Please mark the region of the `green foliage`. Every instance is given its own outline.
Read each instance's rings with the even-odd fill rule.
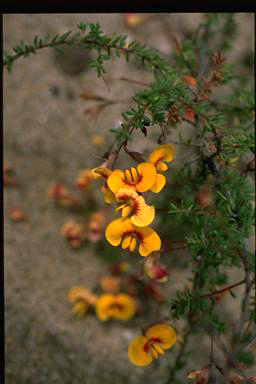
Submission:
[[[236,360],[240,363],[244,363],[247,366],[253,366],[254,362],[254,357],[253,352],[249,351],[242,350],[244,351],[239,351],[236,356]]]

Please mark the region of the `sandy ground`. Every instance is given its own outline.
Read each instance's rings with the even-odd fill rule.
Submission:
[[[86,69],[77,74],[70,74],[74,66],[79,70],[79,62],[87,60],[81,53],[71,52],[72,60],[66,64],[57,59],[55,53],[49,49],[37,55],[15,63],[11,76],[4,70],[4,159],[9,161],[15,170],[20,187],[4,189],[5,286],[6,384],[48,383],[67,384],[123,384],[162,383],[167,367],[167,359],[163,359],[146,368],[137,368],[128,361],[127,348],[129,341],[138,334],[147,321],[155,321],[166,314],[166,309],[154,307],[146,320],[138,317],[124,325],[113,321],[104,325],[91,314],[80,320],[71,315],[71,307],[67,300],[67,292],[73,285],[82,284],[92,288],[97,280],[107,271],[108,264],[100,258],[93,246],[89,245],[77,251],[71,250],[60,236],[59,231],[64,222],[74,214],[54,207],[46,194],[48,187],[57,180],[71,186],[80,169],[94,167],[100,164],[100,158],[107,146],[100,151],[92,147],[91,135],[101,132],[107,140],[111,140],[108,130],[116,125],[122,111],[128,108],[129,103],[117,105],[105,110],[97,121],[90,121],[84,116],[85,102],[78,96],[84,88],[90,86],[96,93],[109,96],[107,89],[91,70]],[[8,50],[21,40],[31,41],[34,36],[50,33],[61,33],[76,26],[79,21],[99,22],[107,33],[126,32],[132,37],[151,44],[167,55],[171,49],[170,42],[161,26],[161,21],[157,20],[133,32],[125,28],[120,14],[56,14],[46,15],[10,14],[4,16],[4,49]],[[108,66],[109,72],[107,78],[111,88],[111,98],[128,98],[140,87],[117,80],[122,76],[149,81],[152,75],[137,70],[133,65],[128,67],[123,60],[115,60]],[[239,14],[240,32],[237,49],[232,50],[233,59],[253,48],[253,16],[249,14]],[[201,14],[170,14],[167,21],[178,36],[197,25]],[[186,277],[180,268],[172,271],[172,278],[168,289],[173,292],[182,287]],[[29,223],[15,223],[10,220],[10,210],[15,207],[21,207],[29,217]],[[155,145],[148,139],[137,139],[132,146],[136,150],[151,150]],[[95,195],[100,207],[104,205],[98,198],[99,194],[97,189]],[[173,353],[168,352],[169,359],[173,360]]]

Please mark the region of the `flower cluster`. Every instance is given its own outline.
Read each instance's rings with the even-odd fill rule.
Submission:
[[[110,275],[103,276],[100,280],[100,284],[97,285],[97,293],[101,287],[101,293],[97,295],[92,292],[91,290],[86,287],[80,286],[75,286],[69,291],[68,298],[71,303],[74,304],[73,313],[79,316],[84,316],[89,308],[93,308],[99,320],[104,321],[104,322],[112,318],[123,321],[128,321],[137,313],[138,307],[138,302],[134,291],[130,293],[128,292],[131,286],[131,277],[129,273],[130,267],[128,263],[120,262],[115,267]]]
[[[150,155],[147,162],[142,162],[136,167],[123,171],[119,169],[111,170],[105,166],[95,168],[92,172],[95,178],[104,178],[106,183],[102,187],[105,202],[109,204],[116,203],[118,206],[115,211],[121,213],[121,218],[117,218],[108,225],[105,232],[106,238],[111,245],[116,246],[121,245],[123,249],[129,248],[131,252],[135,250],[138,240],[139,244],[139,252],[141,256],[148,256],[151,252],[159,250],[161,246],[161,240],[158,234],[149,226],[155,218],[155,208],[147,204],[142,194],[149,190],[155,193],[160,192],[166,183],[166,177],[161,173],[168,169],[166,162],[173,161],[174,150],[173,146],[169,144],[165,144],[154,150]]]

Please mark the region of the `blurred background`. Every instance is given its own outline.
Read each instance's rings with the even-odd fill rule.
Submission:
[[[148,84],[152,78],[151,73],[138,69],[132,62],[129,66],[123,58],[108,62],[106,79],[109,89],[88,65],[89,54],[84,50],[70,47],[64,50],[64,55],[47,48],[25,59],[15,61],[11,75],[4,71],[4,161],[13,179],[4,189],[5,312],[6,384],[26,383],[89,384],[107,383],[116,384],[162,383],[167,367],[167,360],[172,358],[172,353],[147,368],[134,367],[128,360],[127,351],[129,341],[140,334],[142,328],[150,321],[157,321],[168,316],[168,309],[157,302],[145,316],[137,316],[131,321],[123,324],[113,321],[103,324],[92,313],[81,319],[73,315],[67,297],[69,289],[75,285],[84,285],[93,289],[96,283],[109,270],[109,264],[118,258],[118,252],[111,247],[88,241],[82,248],[72,248],[59,232],[67,220],[82,219],[89,213],[99,210],[105,212],[99,184],[95,183],[85,192],[78,189],[75,182],[81,170],[98,166],[102,163],[102,156],[111,144],[112,136],[109,130],[118,126],[122,112],[130,108],[132,95],[143,88],[141,84],[127,81],[123,77]],[[105,33],[127,34],[131,40],[136,39],[156,48],[167,58],[175,49],[174,36],[180,40],[189,35],[199,24],[203,14],[142,14],[133,18],[127,14],[7,14],[3,16],[3,47],[8,52],[21,41],[31,42],[35,35],[42,36],[74,30],[79,22],[99,22]],[[249,72],[254,48],[254,15],[250,13],[237,13],[238,33],[234,45],[228,56],[230,62],[248,62]],[[48,193],[50,187],[57,183],[66,185],[83,205],[81,210],[62,209],[54,205]],[[174,264],[169,281],[165,287],[170,294],[185,285],[186,272]],[[144,138],[139,135],[130,148],[148,153],[156,146],[151,137]],[[89,98],[90,92],[114,102],[99,110]],[[174,167],[179,166],[187,156],[178,147]],[[202,350],[194,355],[194,360],[203,359]],[[125,252],[120,253],[120,260],[129,261]],[[138,256],[132,255],[135,266],[139,269]],[[230,316],[236,321],[235,311],[231,308]],[[121,159],[118,164],[121,168],[126,163]],[[190,368],[196,368],[193,359]],[[176,257],[182,257],[183,253],[179,252]]]

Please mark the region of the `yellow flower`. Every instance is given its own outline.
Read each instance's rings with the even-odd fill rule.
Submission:
[[[75,286],[70,290],[68,294],[68,298],[71,303],[74,303],[73,312],[74,313],[80,316],[83,316],[87,311],[90,305],[91,306],[95,306],[98,299],[96,295],[91,292],[88,288],[80,286]]]
[[[148,161],[154,165],[157,171],[162,172],[167,171],[168,167],[165,163],[165,162],[169,162],[173,160],[174,154],[174,147],[170,144],[164,144],[157,148],[150,154],[149,159]],[[157,173],[156,180],[154,184],[151,189],[151,191],[157,193],[161,191],[164,186],[166,182],[166,177],[159,173]]]
[[[124,203],[115,210],[122,210],[122,218],[130,217],[133,224],[140,227],[149,225],[154,219],[155,215],[155,211],[154,207],[146,204],[144,198],[136,192],[129,188],[125,187],[119,189],[115,196],[118,202]]]
[[[150,327],[145,331],[144,336],[140,336],[133,340],[130,344],[128,350],[128,356],[131,362],[138,366],[143,366],[148,365],[155,359],[160,355],[164,354],[164,350],[172,347],[176,342],[176,332],[172,327],[167,324],[160,323]]]
[[[105,233],[106,238],[110,244],[114,246],[118,246],[122,241],[122,248],[124,249],[129,247],[130,251],[133,251],[135,249],[137,239],[140,243],[139,248],[139,252],[141,256],[147,256],[152,252],[161,249],[161,240],[157,233],[153,229],[149,227],[139,227],[135,226],[129,218],[124,219],[120,218],[113,221],[107,226]]]
[[[156,170],[153,164],[146,162],[138,164],[137,169],[133,167],[129,170],[122,171],[118,169],[114,170],[108,178],[107,183],[110,189],[115,194],[120,188],[125,187],[131,188],[138,192],[144,192],[148,190],[152,187],[155,182],[156,178]]]
[[[137,309],[137,305],[135,299],[128,295],[129,294],[121,294],[116,295],[108,294],[103,294],[98,300],[96,306],[96,314],[100,320],[105,321],[111,318],[115,318],[124,321],[131,319],[135,314]]]

